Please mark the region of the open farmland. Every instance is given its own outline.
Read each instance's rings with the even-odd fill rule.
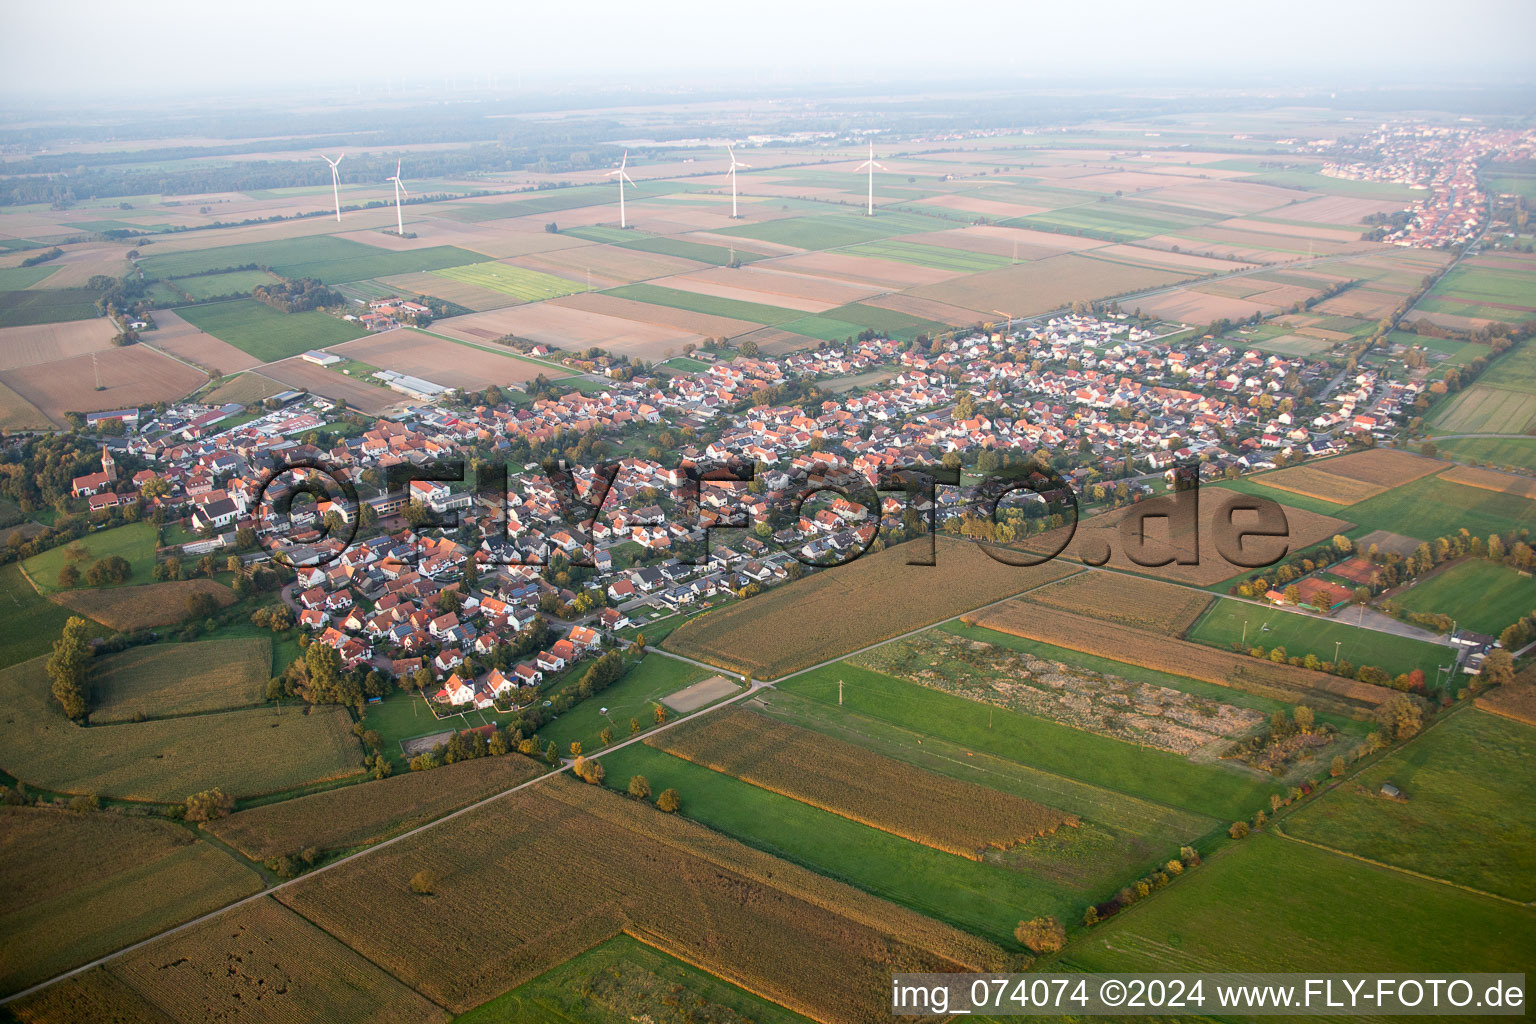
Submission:
[[[1500,262],[1479,259],[1474,257],[1463,261],[1444,275],[1415,309],[1515,324],[1536,317],[1536,282],[1529,273],[1514,269]]]
[[[765,1024],[810,1024],[804,1017],[649,946],[628,935],[618,935],[456,1019],[455,1024],[530,1024],[556,1020],[566,1024],[626,1024],[638,1017],[651,1021],[717,1021]]]
[[[1195,275],[1186,272],[1138,267],[1070,253],[1037,261],[1001,268],[911,289],[913,295],[971,309],[989,318],[995,309],[1004,309],[1015,316],[1028,316],[1069,305],[1074,301],[1100,298],[1177,283]]]
[[[1306,703],[1318,709],[1360,716],[1389,699],[1393,691],[1365,683],[1210,648],[1123,625],[1111,624],[1034,604],[1025,600],[1005,603],[968,619],[980,626],[1058,646],[1234,688],[1289,703]]]
[[[80,815],[54,808],[6,807],[0,810],[0,853],[6,864],[6,895],[0,911],[0,994],[8,994],[261,889],[261,878],[230,857],[172,823],[103,812]]]
[[[1285,821],[1286,833],[1371,859],[1525,902],[1536,900],[1536,846],[1527,841],[1536,827],[1536,776],[1527,769],[1532,727],[1467,708],[1432,726],[1421,739],[1375,763]],[[1380,786],[1390,781],[1407,799],[1395,800],[1380,796]]]
[[[1456,484],[1536,500],[1536,480],[1529,476],[1515,475],[1478,468],[1458,466],[1441,474],[1440,480]]]
[[[1261,833],[1224,850],[1158,897],[1097,927],[1063,953],[1061,964],[1086,971],[1332,971],[1342,962],[1361,972],[1411,971],[1421,967],[1425,950],[1432,950],[1441,970],[1523,970],[1536,943],[1536,909],[1517,907]],[[1386,908],[1381,913],[1353,913],[1356,907]]]
[[[289,707],[282,713],[257,709],[83,728],[66,719],[51,696],[42,657],[0,671],[0,696],[5,708],[0,724],[1,767],[27,783],[66,793],[93,793],[130,800],[179,803],[191,794],[216,786],[235,796],[266,794],[361,773],[362,754],[350,732],[351,718],[339,707],[308,709]]]
[[[1374,665],[1395,676],[1416,670],[1423,671],[1430,686],[1436,682],[1438,667],[1449,663],[1455,652],[1452,648],[1425,641],[1350,625],[1352,615],[1347,609],[1333,619],[1298,611],[1269,607],[1218,597],[1210,609],[1187,635],[1188,639],[1224,649],[1261,647],[1266,651],[1283,648],[1287,656],[1314,656],[1321,662],[1332,662],[1336,657],[1357,666]]]
[[[987,847],[1004,849],[1048,835],[1068,822],[1069,816],[1047,807],[981,787],[934,775],[852,745],[737,707],[664,732],[647,742],[670,754],[843,817],[949,853],[980,861]]]
[[[0,328],[8,328],[80,320],[97,315],[95,303],[101,293],[87,288],[39,288],[8,291],[0,290]]]
[[[1462,485],[1432,475],[1403,485],[1350,507],[1347,515],[1364,527],[1386,530],[1426,541],[1453,534],[1464,527],[1476,535],[1486,536],[1492,532],[1509,533],[1531,523],[1533,502],[1517,495]]]
[[[432,326],[433,332],[452,338],[481,343],[492,341],[509,334],[569,351],[578,351],[593,346],[640,359],[655,360],[680,352],[685,343],[702,343],[703,336],[690,331],[569,308],[557,301],[516,306],[437,321]]]
[[[279,381],[289,388],[301,389],[343,403],[368,415],[385,415],[413,401],[405,395],[387,388],[380,383],[369,383],[356,377],[342,374],[338,370],[322,367],[294,356],[263,366],[263,374]]]
[[[698,825],[594,787],[559,777],[287,889],[282,900],[421,993],[455,1012],[467,1011],[622,931],[794,1010],[833,1024],[868,1020],[885,1011],[881,994],[893,969],[977,970],[1001,965],[1000,950],[980,940],[725,838]],[[476,920],[476,941],[445,958],[423,951],[420,936],[450,934],[452,921]],[[404,881],[423,868],[437,876],[433,899],[424,900],[409,891]],[[516,900],[518,913],[483,914],[485,905]],[[812,960],[795,954],[810,947],[820,951]]]
[[[262,270],[249,270],[206,274],[175,279],[170,284],[196,302],[238,295],[248,294],[258,286],[275,284],[278,279],[275,275]]]
[[[1032,591],[1029,598],[1035,603],[1108,621],[1172,635],[1181,635],[1204,611],[1211,599],[1209,594],[1160,581],[1111,572],[1083,572]]]
[[[218,405],[231,402],[245,405],[259,402],[288,389],[285,385],[254,372],[242,372],[226,379],[223,383],[214,388],[203,396],[209,405]]]
[[[555,305],[642,324],[661,326],[708,337],[733,338],[761,329],[757,323],[630,299],[607,293],[587,293],[583,292],[554,300]],[[680,351],[682,346],[678,345],[671,351]]]
[[[1352,505],[1383,493],[1392,488],[1433,474],[1448,467],[1449,463],[1393,449],[1375,448],[1256,476],[1254,480],[1269,487],[1301,494],[1337,504]]]
[[[753,599],[703,614],[673,631],[663,645],[668,649],[759,678],[779,677],[1069,575],[1076,567],[1052,561],[1029,567],[1014,567],[998,562],[972,543],[939,540],[934,566],[908,565],[906,560],[926,555],[922,543],[893,547],[842,566],[824,569]],[[761,643],[764,636],[776,638],[770,646]]]
[[[205,829],[256,861],[294,854],[311,847],[323,852],[338,851],[373,844],[541,775],[542,765],[516,754],[499,757],[485,757],[443,766],[431,772],[412,772],[270,804],[259,805],[205,825]]]
[[[211,335],[238,348],[261,362],[270,362],[361,337],[365,332],[361,326],[314,310],[295,313],[284,313],[253,299],[237,299],[193,307],[183,307],[177,311],[183,319]]]
[[[136,648],[98,660],[92,683],[97,699],[89,718],[93,725],[245,707],[262,703],[272,667],[272,642],[264,637],[250,637],[193,643],[157,644]]]
[[[233,604],[238,599],[231,588],[215,580],[201,579],[170,581],[134,586],[77,589],[53,594],[51,600],[74,612],[119,631],[129,631],[177,624],[188,619],[188,598],[195,594],[208,594],[223,607]]]
[[[260,1020],[278,1022],[324,1019],[339,1024],[421,1024],[448,1020],[443,1011],[280,903],[269,898],[259,900],[136,951],[109,965],[107,970],[172,1020],[193,1020],[224,1016],[249,1017],[251,1004],[259,1005]]]
[[[1527,432],[1536,426],[1536,393],[1491,387],[1481,383],[1474,383],[1438,406],[1432,415],[1431,425],[1435,433],[1457,434],[1466,433],[1514,433]]]
[[[409,329],[400,329],[370,336],[333,347],[335,353],[374,366],[420,377],[442,385],[470,390],[479,390],[491,385],[523,384],[543,373],[553,373],[546,365],[519,358],[510,352],[505,354]]]
[[[255,264],[289,279],[313,277],[328,285],[438,269],[481,262],[482,258],[475,253],[449,245],[396,251],[328,235],[317,235],[148,256],[140,262],[146,276],[173,279],[206,274],[212,271]]]
[[[722,229],[718,234],[752,238],[803,249],[822,250],[859,244],[917,231],[935,230],[948,226],[941,220],[915,214],[893,213],[888,211],[873,219],[850,213],[834,213],[774,220]]]
[[[643,283],[614,288],[605,294],[657,305],[674,307],[698,313],[767,325],[781,324],[801,316],[803,311],[744,300],[727,298],[653,284]]]
[[[1448,458],[1491,465],[1499,468],[1536,475],[1536,437],[1528,438],[1473,438],[1443,439],[1436,442],[1440,454]]]
[[[178,400],[200,387],[208,378],[204,373],[142,345],[133,345],[0,372],[0,380],[57,424],[65,424],[68,411],[88,412],[117,409]]]
[[[0,568],[0,617],[0,666],[7,666],[49,653],[53,641],[61,631],[71,612],[39,594],[25,578],[19,565],[13,563]],[[106,631],[93,623],[87,634],[92,636],[105,635]]]
[[[504,294],[522,302],[530,302],[551,298],[581,290],[583,286],[569,279],[501,262],[485,262],[433,271],[435,275]]]
[[[0,383],[0,429],[15,431],[26,430],[47,430],[56,426],[41,411],[4,383]]]
[[[196,364],[211,373],[228,374],[258,365],[261,361],[250,353],[219,339],[193,325],[172,310],[159,310],[152,313],[157,329],[142,336],[144,342],[171,355]]]
[[[1068,525],[1024,541],[1024,549],[1041,554],[1060,552],[1060,556],[1114,569],[1199,586],[1209,586],[1231,577],[1246,569],[1223,558],[1217,546],[1218,524],[1244,531],[1255,527],[1258,515],[1233,509],[1242,496],[1231,490],[1208,488],[1141,503],[1082,520],[1074,531]],[[1333,517],[1277,504],[1284,514],[1286,538],[1244,536],[1241,560],[1255,565],[1348,531],[1352,524]],[[1132,515],[1146,514],[1143,542],[1133,561],[1129,551],[1136,537]],[[1197,551],[1184,509],[1198,495]],[[1178,564],[1181,558],[1193,564]]]
[[[1449,615],[1462,628],[1494,636],[1519,619],[1536,611],[1536,579],[1507,566],[1475,558],[1467,558],[1452,565],[1443,567],[1391,598],[1396,604],[1409,611]]]
[[[110,318],[97,318],[70,322],[0,328],[0,372],[108,350],[116,331]]]

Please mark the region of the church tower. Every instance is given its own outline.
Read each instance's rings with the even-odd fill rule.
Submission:
[[[110,482],[116,482],[117,478],[115,465],[115,461],[112,457],[107,447],[103,444],[101,459],[102,471]]]

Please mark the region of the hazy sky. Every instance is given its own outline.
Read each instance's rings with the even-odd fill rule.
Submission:
[[[884,83],[994,74],[1006,85],[1025,76],[1079,86],[1105,78],[1189,79],[1204,73],[1303,85],[1527,75],[1536,22],[1534,0],[1288,0],[1281,2],[1182,0],[927,0],[895,2],[832,0],[719,0],[710,4],[651,0],[531,3],[517,0],[275,0],[254,5],[206,0],[3,0],[5,31],[0,46],[0,91],[13,109],[28,93],[172,94],[190,97],[261,87],[285,90],[315,85],[488,80],[530,89],[625,76],[676,81],[784,84],[855,80]]]

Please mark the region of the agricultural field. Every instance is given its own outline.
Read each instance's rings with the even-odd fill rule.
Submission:
[[[823,250],[856,245],[914,232],[937,230],[950,225],[939,219],[915,214],[886,211],[874,219],[851,213],[837,213],[779,219],[722,229],[717,234],[750,238],[808,250]]]
[[[1168,673],[1185,676],[1290,703],[1304,703],[1318,710],[1359,717],[1389,699],[1392,691],[1364,683],[1216,649],[1119,624],[1111,624],[1034,604],[1025,599],[1004,603],[963,620],[982,627],[1114,660],[1134,659],[1132,663]]]
[[[936,539],[935,566],[907,565],[908,559],[927,556],[923,543],[899,545],[842,566],[816,571],[800,580],[773,589],[749,602],[740,602],[697,616],[669,634],[664,648],[759,678],[777,678],[1004,598],[1071,574],[1076,567],[1053,561],[1027,567],[1004,565],[969,542]],[[764,636],[776,638],[770,646],[761,641]]]
[[[544,771],[541,764],[516,754],[462,761],[426,772],[407,772],[386,779],[337,788],[285,801],[258,805],[202,826],[253,860],[261,861],[314,848],[324,853],[371,845],[537,777]]]
[[[600,944],[507,993],[455,1019],[455,1024],[545,1024],[554,1020],[567,1024],[628,1024],[638,1017],[660,1024],[681,1024],[685,1021],[717,1021],[726,1024],[811,1024],[807,1019],[624,934]]]
[[[877,1013],[894,963],[918,969],[969,970],[1000,966],[1004,955],[993,945],[646,805],[561,776],[285,889],[282,901],[419,992],[455,1013],[467,1012],[624,930],[723,979],[818,1020],[851,1024]],[[450,934],[452,921],[476,920],[476,942],[444,958],[423,950],[421,936]],[[422,869],[436,876],[432,899],[410,893],[404,882]],[[517,913],[486,915],[475,908],[516,901]],[[793,954],[809,947],[821,951],[814,960]],[[637,750],[667,756],[638,744],[610,756]],[[602,903],[593,899],[593,884],[601,886]]]
[[[48,430],[56,426],[44,413],[4,383],[0,383],[0,429],[9,431]]]
[[[946,330],[948,325],[886,308],[858,303],[853,303],[818,314],[793,320],[782,324],[783,329],[823,340],[834,341],[856,336],[867,329],[874,329],[894,339],[901,340],[913,338],[920,334],[935,334]]]
[[[1015,316],[1026,316],[1061,308],[1075,301],[1096,299],[1177,283],[1195,275],[1188,272],[1154,269],[1096,259],[1088,255],[1069,253],[1015,266],[1004,267],[911,289],[913,295],[977,311],[983,318],[992,318],[994,310],[1002,309]]]
[[[9,666],[49,653],[52,644],[73,612],[40,595],[26,580],[18,564],[0,565],[0,610],[5,611],[0,617],[0,666]],[[105,636],[108,631],[92,624],[89,634]]]
[[[317,235],[147,256],[140,263],[147,278],[180,279],[253,264],[289,279],[311,277],[329,285],[483,262],[483,256],[451,245],[395,251],[329,235]]]
[[[1454,648],[1347,624],[1352,614],[1347,608],[1331,619],[1308,613],[1266,607],[1220,597],[1186,635],[1187,639],[1231,651],[1246,642],[1248,647],[1283,648],[1288,656],[1314,655],[1319,661],[1332,662],[1336,656],[1355,665],[1374,665],[1393,675],[1421,670],[1431,687],[1436,683],[1439,667],[1450,663],[1455,653]]]
[[[1449,467],[1446,462],[1393,449],[1374,448],[1255,476],[1252,480],[1268,487],[1295,493],[1341,505],[1351,505],[1384,493],[1392,488],[1436,473]]]
[[[110,318],[98,318],[71,322],[0,329],[0,371],[14,369],[107,350],[116,331]]]
[[[1473,257],[1464,261],[1445,274],[1426,297],[1419,302],[1415,309],[1515,324],[1536,317],[1536,282],[1531,275],[1508,267],[1497,261]]]
[[[0,290],[0,328],[45,324],[86,319],[97,315],[95,303],[100,293],[86,288],[40,288],[19,290]]]
[[[1252,814],[1279,784],[1257,772],[1234,764],[1196,763],[1186,757],[1082,730],[1062,723],[864,668],[850,661],[820,668],[775,686],[778,690],[825,705],[829,711],[881,721],[908,732],[908,740],[937,738],[959,747],[962,758],[983,753],[1107,791],[1180,809],[1198,815],[1227,820]],[[837,704],[841,682],[843,704]]]
[[[802,311],[743,300],[723,298],[717,296],[658,285],[641,283],[611,289],[603,294],[715,316],[767,325],[783,324],[803,316]]]
[[[374,366],[424,378],[438,384],[470,390],[480,390],[490,385],[523,385],[539,375],[558,376],[563,372],[540,363],[518,357],[510,351],[495,351],[411,329],[402,329],[369,336],[333,347],[334,353]]]
[[[261,705],[272,668],[272,642],[263,636],[190,643],[164,643],[135,648],[97,661],[92,681],[95,703],[89,717],[93,725],[157,718]]]
[[[1459,438],[1436,440],[1439,455],[1449,459],[1489,465],[1499,468],[1536,475],[1536,438]]]
[[[257,796],[361,773],[362,751],[350,732],[351,718],[339,706],[306,711],[290,707],[282,714],[256,709],[83,728],[65,719],[51,695],[42,657],[0,671],[0,698],[6,710],[0,724],[0,767],[28,784],[64,793],[91,793],[128,800],[181,803],[188,795],[217,786],[236,796]]]
[[[270,285],[279,280],[272,274],[259,270],[208,274],[175,279],[171,282],[172,286],[190,296],[192,300],[199,302],[215,298],[249,293],[258,285]]]
[[[1455,434],[1472,433],[1523,433],[1536,426],[1536,393],[1498,388],[1479,383],[1475,383],[1452,396],[1432,413],[1430,423],[1433,433]]]
[[[53,594],[65,589],[58,586],[58,577],[61,569],[72,565],[83,575],[94,562],[110,556],[119,556],[127,560],[132,571],[128,583],[146,583],[152,579],[154,569],[157,531],[155,526],[147,522],[136,522],[107,530],[88,534],[69,544],[56,547],[27,559],[22,565],[26,574],[44,594]]]
[[[1536,500],[1536,480],[1529,476],[1511,474],[1472,467],[1458,466],[1441,474],[1439,478],[1443,481],[1520,497]]]
[[[177,313],[185,320],[211,335],[238,348],[263,362],[271,362],[358,338],[366,333],[361,326],[315,310],[286,314],[253,299],[237,299],[224,302],[181,308]]]
[[[863,243],[844,250],[851,255],[864,255],[910,263],[921,266],[958,273],[970,273],[1009,265],[1014,261],[1002,256],[896,239],[887,239],[879,241]]]
[[[261,877],[181,827],[162,820],[127,817],[109,812],[78,814],[55,808],[0,807],[0,853],[6,864],[7,891],[0,915],[0,996],[11,993],[261,889]]]
[[[247,405],[258,402],[286,390],[286,386],[254,372],[242,372],[227,379],[203,396],[208,405],[218,405],[226,403],[237,403]]]
[[[988,847],[1003,850],[1047,836],[1069,823],[1070,816],[1031,801],[929,773],[850,744],[737,707],[666,731],[646,742],[671,755],[842,817],[947,853],[981,861]]]
[[[1347,780],[1284,821],[1287,835],[1523,902],[1536,900],[1536,848],[1528,840],[1536,826],[1536,777],[1527,768],[1533,727],[1467,708],[1431,726],[1421,738]],[[1388,799],[1378,792],[1385,782],[1397,786],[1406,799]]]
[[[1165,582],[1120,573],[1091,571],[1074,575],[1031,592],[1030,597],[1035,603],[1100,619],[1172,635],[1181,635],[1205,610],[1211,599],[1209,594]]]
[[[582,701],[540,729],[540,738],[546,743],[554,741],[563,754],[568,750],[571,742],[580,742],[584,751],[591,753],[602,749],[600,733],[610,727],[617,741],[631,737],[630,719],[638,719],[641,731],[653,729],[655,707],[664,698],[710,676],[708,670],[656,654],[650,654],[631,667],[621,679],[594,697]]]
[[[53,594],[51,600],[73,612],[121,632],[178,624],[188,618],[188,599],[195,594],[208,594],[223,608],[233,604],[238,598],[230,587],[211,579],[202,578],[131,586],[77,589]]]
[[[432,273],[442,277],[504,294],[522,302],[531,302],[560,296],[583,290],[583,286],[571,280],[505,263],[493,261],[437,270]]]
[[[142,344],[113,348],[0,372],[0,382],[58,425],[66,425],[68,412],[91,412],[180,400],[207,382],[206,374]]]
[[[143,336],[144,343],[178,358],[198,365],[214,376],[241,371],[257,365],[261,362],[250,354],[199,329],[171,310],[162,308],[153,313],[156,329]],[[179,305],[183,300],[178,297],[174,301]]]
[[[1444,971],[1523,970],[1536,943],[1536,910],[1511,905],[1260,833],[1211,857],[1205,865],[1177,881],[1166,893],[1113,917],[1070,946],[1057,961],[1063,966],[1086,971],[1331,971],[1344,962],[1362,973],[1418,970],[1428,949]],[[1355,913],[1358,907],[1381,908],[1377,913]]]
[[[1531,523],[1532,501],[1518,496],[1454,483],[1436,476],[1423,478],[1352,506],[1347,513],[1363,528],[1382,529],[1427,541],[1453,534],[1463,528],[1483,537],[1496,532],[1504,535]]]
[[[1446,614],[1456,620],[1458,627],[1496,637],[1506,627],[1536,610],[1536,580],[1509,567],[1477,558],[1468,558],[1434,573],[1391,598],[1396,604],[1409,611]]]

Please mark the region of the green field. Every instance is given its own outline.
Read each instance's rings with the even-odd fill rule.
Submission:
[[[474,1010],[454,1018],[454,1024],[629,1024],[633,1021],[762,1024],[808,1024],[808,1019],[643,943],[623,933],[575,957]]]
[[[1308,189],[1336,195],[1398,200],[1412,200],[1418,196],[1409,186],[1391,183],[1366,182],[1328,176],[1309,170],[1269,170],[1240,180],[1289,188]]]
[[[20,566],[14,563],[0,568],[0,608],[6,613],[0,616],[0,667],[9,666],[48,653],[72,613],[67,609],[44,598],[23,578]],[[93,622],[89,626],[88,635],[104,636],[111,631]]]
[[[1109,200],[1066,207],[1048,212],[1015,218],[1003,223],[1022,227],[1077,234],[1117,241],[1131,241],[1207,224],[1219,218],[1214,214],[1205,214],[1187,209],[1140,203],[1128,200]]]
[[[706,670],[653,652],[629,670],[623,678],[606,690],[580,702],[540,730],[540,739],[545,742],[554,741],[563,755],[572,741],[579,741],[587,753],[602,749],[600,734],[604,728],[612,728],[616,742],[631,736],[630,718],[638,718],[642,732],[655,726],[654,709],[661,698],[712,675]],[[606,716],[600,712],[602,708],[608,708]],[[669,710],[669,717],[678,717]]]
[[[269,362],[362,337],[367,333],[361,326],[314,310],[296,313],[284,313],[253,299],[237,299],[228,301],[178,309],[178,314],[193,325],[265,362]]]
[[[319,708],[307,714],[302,707],[288,706],[280,714],[266,708],[82,728],[65,719],[51,695],[42,657],[0,671],[0,701],[7,710],[0,722],[0,768],[28,784],[63,793],[90,793],[130,800],[179,803],[191,794],[216,786],[235,796],[261,795],[353,775],[362,771],[362,751],[351,732],[351,717],[340,707]]]
[[[1421,670],[1431,686],[1436,680],[1437,667],[1451,662],[1455,650],[1440,645],[1350,625],[1348,608],[1340,612],[1337,619],[1264,607],[1225,598],[1217,598],[1186,635],[1189,639],[1226,649],[1245,640],[1249,648],[1261,646],[1270,651],[1279,645],[1291,656],[1315,655],[1320,661],[1333,662],[1336,656],[1357,665],[1374,665],[1394,675]]]
[[[1145,748],[1038,718],[993,707],[869,671],[844,662],[805,673],[775,687],[835,707],[839,699],[839,679],[845,682],[842,707],[849,713],[879,719],[925,736],[930,734],[969,750],[987,753],[1118,792],[1222,819],[1249,817],[1277,786],[1253,772],[1223,764],[1199,764],[1166,752]]]
[[[511,296],[523,302],[530,302],[557,297],[583,290],[583,285],[558,276],[494,261],[490,261],[433,271],[437,275]]]
[[[253,706],[263,703],[268,679],[273,675],[272,641],[266,637],[248,637],[192,643],[156,644],[132,649],[97,660],[92,684],[95,700],[89,719],[95,725]]]
[[[802,317],[802,311],[753,302],[719,297],[657,285],[641,283],[612,288],[603,293],[613,296],[706,314],[730,318],[772,326]]]
[[[896,311],[859,303],[852,303],[820,314],[799,317],[780,325],[783,329],[822,340],[835,341],[856,336],[868,329],[874,329],[883,336],[900,340],[912,338],[920,334],[932,334],[949,330],[947,325],[923,319]]]
[[[1536,275],[1480,264],[1474,260],[1462,262],[1441,277],[1429,294],[1417,304],[1416,309],[1516,323],[1536,316]]]
[[[1468,707],[1435,724],[1425,734],[1285,820],[1284,828],[1289,834],[1400,867],[1525,902],[1536,900],[1536,846],[1529,839],[1536,831],[1536,774],[1528,769],[1536,729]],[[1407,797],[1400,801],[1379,796],[1380,786],[1390,781]]]
[[[131,575],[124,585],[145,584],[153,581],[157,531],[149,522],[138,522],[86,535],[75,541],[35,555],[22,563],[27,574],[45,594],[60,591],[57,582],[60,569],[72,564],[84,576],[91,564],[112,554],[126,558],[131,568]]]
[[[1485,536],[1492,532],[1507,533],[1531,524],[1532,501],[1514,495],[1463,486],[1431,476],[1409,483],[1348,507],[1347,518],[1365,530],[1384,529],[1427,541],[1454,534],[1464,527],[1474,534]]]
[[[1393,344],[1399,344],[1412,347],[1416,345],[1447,358],[1437,361],[1431,356],[1431,365],[1438,367],[1463,365],[1479,357],[1487,357],[1491,351],[1487,345],[1449,339],[1443,339],[1421,336],[1407,331],[1395,330],[1388,335],[1388,340]]]
[[[655,793],[671,787],[681,795],[683,814],[743,842],[1017,950],[1012,933],[1019,920],[1052,913],[1064,920],[1077,920],[1091,898],[1045,878],[992,863],[968,860],[847,819],[639,743],[603,755],[607,785],[623,792],[633,774],[645,775]],[[1072,858],[1068,852],[1057,871],[1069,871]]]
[[[881,211],[874,217],[841,212],[773,220],[722,229],[718,234],[746,237],[809,250],[820,250],[856,245],[903,234],[943,229],[952,225],[942,220],[916,214]]]
[[[0,291],[17,291],[27,289],[50,276],[58,269],[58,265],[46,263],[31,267],[16,267],[0,268]]]
[[[0,327],[24,326],[92,318],[97,315],[95,303],[99,293],[85,288],[60,288],[58,289],[0,290]]]
[[[539,190],[538,194],[530,197],[497,202],[469,203],[445,207],[438,211],[444,217],[470,223],[532,215],[541,215],[590,206],[613,204],[615,220],[618,214],[618,188],[611,184],[575,186]],[[626,186],[625,196],[628,203],[678,190],[668,183],[643,182],[636,186]]]
[[[1490,464],[1499,468],[1536,473],[1536,438],[1457,438],[1435,442],[1441,457],[1463,461]]]
[[[1009,265],[1014,262],[1008,257],[893,239],[887,239],[853,246],[846,250],[848,254],[869,256],[898,261],[935,269],[967,273]]]
[[[0,932],[4,953],[0,958],[0,995],[9,994],[260,890],[261,878],[209,843],[194,840],[190,832],[170,822],[101,812],[81,815],[55,809],[7,807],[0,809],[0,831],[6,856],[6,898],[0,905]]]
[[[592,226],[562,230],[564,234],[638,251],[681,258],[716,266],[724,266],[733,261],[747,263],[762,259],[762,255],[718,245],[708,244],[672,237],[652,235],[644,232],[613,227]]]
[[[216,297],[250,293],[257,285],[271,285],[277,280],[273,275],[264,271],[235,271],[219,274],[208,274],[172,280],[171,284],[200,301]]]
[[[265,267],[288,279],[310,277],[332,284],[439,269],[484,261],[484,256],[451,246],[395,251],[332,236],[321,235],[148,256],[140,262],[147,277],[176,279],[249,264]]]
[[[1434,433],[1458,434],[1463,433],[1520,433],[1536,429],[1536,393],[1508,389],[1476,383],[1438,403],[1430,413],[1430,425]]]
[[[1063,966],[1103,972],[1261,971],[1268,972],[1331,971],[1387,972],[1420,970],[1429,959],[1442,971],[1527,971],[1536,941],[1536,910],[1521,908],[1260,833],[1222,851],[1161,894],[1111,918],[1068,947],[1060,959]]]
[[[1470,558],[1439,572],[1395,596],[1392,600],[1409,611],[1445,614],[1455,619],[1460,627],[1496,637],[1506,627],[1536,610],[1536,579],[1522,575],[1514,569],[1481,559]]]

